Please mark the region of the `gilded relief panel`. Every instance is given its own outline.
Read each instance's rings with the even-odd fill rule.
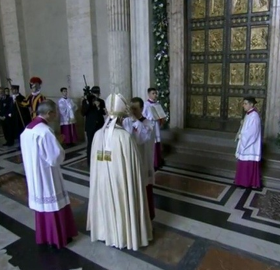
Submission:
[[[271,17],[269,11],[271,2],[264,0],[187,0],[186,4],[188,17],[186,27],[191,40],[187,41],[192,45],[187,46],[187,68],[188,72],[187,83],[190,87],[187,92],[187,101],[190,103],[186,122],[189,127],[217,129],[234,132],[243,116],[243,110],[242,106],[244,96],[249,95],[255,96],[259,102],[256,106],[261,113],[267,91],[267,64],[269,60],[269,41]]]
[[[206,12],[206,0],[192,0],[192,7],[191,5],[192,11],[192,19],[198,19],[205,18]]]
[[[226,0],[210,0],[209,16],[212,17],[223,16],[224,14],[224,1]]]
[[[265,86],[266,84],[266,63],[250,63],[249,68],[249,85],[254,86]]]
[[[207,99],[207,116],[210,117],[220,117],[220,111],[221,101],[221,97],[219,96],[208,96]]]
[[[269,0],[253,0],[253,3],[252,12],[264,12],[269,11]]]
[[[229,97],[228,100],[228,118],[242,118],[242,114],[243,108],[242,106],[243,102],[243,98],[239,97]]]
[[[253,50],[258,50],[267,49],[268,35],[268,26],[264,26],[260,27],[259,26],[257,27],[253,27],[251,28],[251,32],[250,49]]]
[[[192,41],[191,50],[193,52],[204,52],[205,50],[205,31],[203,30],[199,30],[197,31],[192,31],[192,35],[191,36],[192,38],[191,43]]]
[[[222,64],[208,64],[208,84],[213,85],[218,85],[222,84]]]
[[[214,52],[219,52],[223,50],[223,29],[212,29],[210,30],[209,31],[209,51]]]
[[[233,27],[235,28],[231,28],[231,50],[234,51],[241,51],[246,50],[247,32],[247,27]]]
[[[231,63],[230,66],[230,85],[244,85],[245,83],[245,63]]]
[[[263,104],[264,100],[262,99],[257,99],[259,98],[256,99],[257,103],[255,106],[257,110],[260,114],[262,114],[263,106]]]
[[[194,84],[204,84],[204,64],[191,64],[191,83]]]
[[[232,0],[232,14],[244,14],[248,12],[248,0]]]
[[[190,113],[191,115],[202,116],[203,114],[203,96],[200,96],[192,95],[190,101],[191,101],[190,108]]]

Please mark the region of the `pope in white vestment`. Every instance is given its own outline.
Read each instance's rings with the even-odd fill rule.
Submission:
[[[62,98],[60,98],[58,102],[58,106],[60,114],[60,124],[61,134],[64,138],[64,143],[69,144],[75,144],[78,140],[77,132],[75,122],[76,124],[75,113],[75,112],[78,108],[71,98],[68,97],[68,93],[67,88],[63,87],[62,89],[61,87]]]
[[[251,97],[247,97],[249,98],[244,98],[243,105],[246,115],[242,124],[242,126],[238,135],[238,142],[236,150],[236,158],[238,159],[235,180],[235,184],[239,186],[246,187],[250,187],[257,188],[261,187],[261,169],[260,167],[262,142],[261,137],[261,122],[260,117],[254,106],[256,102],[255,98]]]
[[[56,138],[48,123],[55,119],[56,115],[56,104],[50,100],[45,100],[38,107],[38,116],[28,125],[21,135],[20,140],[23,163],[26,176],[28,191],[28,200],[30,209],[35,210],[36,230],[36,243],[54,245],[58,248],[64,247],[72,238],[77,235],[77,230],[75,225],[68,194],[64,186],[63,179],[60,167],[64,160],[65,156],[65,152]]]
[[[91,241],[105,241],[106,245],[115,247],[120,249],[124,248],[136,250],[142,246],[147,246],[152,237],[152,227],[149,215],[144,178],[141,160],[137,145],[134,139],[128,132],[123,129],[120,120],[127,112],[127,107],[125,99],[119,94],[111,94],[106,100],[106,106],[108,113],[108,117],[103,128],[96,132],[93,140],[91,153],[90,186],[87,225],[87,230],[90,230],[91,236]]]
[[[154,123],[142,116],[142,112],[144,103],[142,99],[137,97],[131,99],[131,110],[132,116],[128,117],[123,120],[123,126],[126,131],[133,135],[138,145],[138,149],[140,153],[142,159],[143,165],[143,169],[145,181],[150,215],[152,221],[155,217],[155,211],[153,194],[154,176],[154,162],[153,164],[154,156],[154,139],[155,141]]]

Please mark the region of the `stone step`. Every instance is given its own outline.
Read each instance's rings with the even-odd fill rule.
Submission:
[[[231,133],[221,132],[206,130],[186,129],[182,130],[174,129],[169,130],[162,130],[161,135],[162,133],[162,142],[168,141],[173,145],[177,143],[181,144],[194,143],[212,145],[216,147],[223,147],[236,148],[235,136],[236,134]],[[275,140],[266,140],[264,143],[264,153],[272,153],[279,154],[280,158],[280,147],[276,146]]]
[[[198,156],[219,159],[236,162],[235,153],[236,146],[232,147],[207,144],[197,143],[192,143],[176,143],[172,145],[173,151],[175,153],[186,154],[194,156]],[[263,161],[266,167],[273,168],[277,169],[280,168],[280,154],[276,153],[273,153],[266,151],[263,156]],[[171,145],[171,141],[167,144]]]
[[[234,140],[235,140],[235,134],[231,133],[220,132],[207,130],[183,129],[185,130],[176,130],[162,131],[162,137],[163,141],[165,140],[169,140],[175,142],[183,142],[187,143],[188,142],[205,143],[214,145],[225,146],[229,146],[234,147],[236,144]]]
[[[187,171],[196,172],[202,174],[214,176],[221,177],[233,180],[235,175],[236,165],[236,161],[231,161],[223,159],[207,157],[203,157],[196,155],[190,155],[183,153],[175,153],[169,155],[165,157],[165,166],[177,168],[182,169]],[[280,188],[280,170],[273,168],[264,168],[263,173],[263,181],[264,185],[269,187],[276,188]]]

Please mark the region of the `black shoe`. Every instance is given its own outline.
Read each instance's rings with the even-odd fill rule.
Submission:
[[[54,244],[49,244],[48,247],[49,250],[53,251],[58,250],[57,246]]]
[[[12,142],[7,142],[4,144],[2,145],[5,146],[10,147],[14,145],[14,143]]]
[[[73,240],[73,238],[71,237],[67,239],[67,244],[71,243]]]

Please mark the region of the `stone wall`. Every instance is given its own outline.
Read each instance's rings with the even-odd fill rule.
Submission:
[[[29,93],[28,84],[30,76],[38,76],[42,78],[43,82],[42,89],[47,97],[56,97],[60,96],[59,89],[63,86],[71,87],[69,91],[71,96],[77,98],[81,96],[84,85],[83,74],[85,74],[89,85],[100,85],[101,89],[105,96],[109,93],[109,82],[107,78],[109,68],[108,57],[108,33],[107,10],[106,1],[88,0],[62,0],[58,1],[54,0],[27,0],[23,1],[19,0],[0,0],[0,24],[1,28],[0,33],[0,72],[1,84],[5,86],[5,77],[8,76],[12,78],[14,84],[19,84],[22,93]]]

